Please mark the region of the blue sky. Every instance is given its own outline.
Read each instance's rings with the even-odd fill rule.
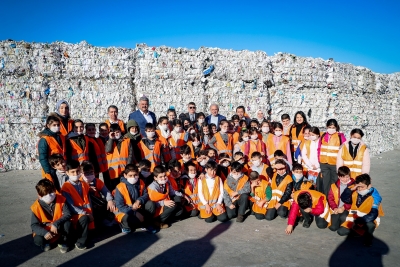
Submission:
[[[9,39],[42,42],[64,41],[74,43],[84,40],[93,45],[100,46],[117,46],[133,48],[138,43],[144,42],[151,46],[165,45],[175,47],[199,48],[201,46],[236,49],[262,50],[270,54],[278,52],[287,52],[302,56],[321,57],[325,59],[332,57],[337,61],[367,67],[376,72],[385,73],[400,72],[400,0],[389,0],[305,1],[253,1],[249,0],[245,1],[196,1],[192,0],[180,1],[116,1],[93,1],[89,0],[71,1],[34,1],[2,0],[0,5],[2,12],[2,25],[0,29],[0,40]]]

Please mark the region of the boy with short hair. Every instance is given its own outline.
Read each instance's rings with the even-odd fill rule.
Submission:
[[[103,143],[103,145],[105,145],[109,138],[109,126],[105,123],[100,123],[99,126],[99,138]]]
[[[145,182],[146,187],[152,183],[154,179],[154,177],[152,173],[150,171],[151,166],[151,162],[150,161],[146,159],[143,159],[138,163],[139,179]]]
[[[49,163],[52,168],[56,170],[55,172],[51,172],[50,174],[46,174],[45,177],[46,178],[53,182],[55,188],[58,193],[60,192],[63,185],[68,179],[68,177],[65,172],[66,170],[66,163],[63,156],[60,154],[54,154],[50,156],[49,157]]]
[[[292,169],[292,164],[287,160],[287,156],[284,154],[282,150],[277,150],[274,152],[274,156],[275,160],[277,159],[281,159],[285,161],[287,165],[287,172],[290,172]]]
[[[309,181],[308,181],[306,177],[304,177],[303,167],[302,165],[298,163],[294,163],[292,172],[293,186],[293,191],[304,190],[310,189],[313,187],[313,183]]]
[[[254,214],[257,220],[261,220],[265,219],[266,214],[268,205],[268,203],[272,197],[272,190],[269,182],[265,180],[260,178],[260,175],[256,171],[252,171],[249,175],[250,184],[251,190],[250,196],[250,200],[252,203],[252,214]]]
[[[282,134],[289,137],[290,133],[290,131],[292,124],[290,122],[290,118],[289,114],[282,114],[281,116],[281,120],[283,127],[283,132]]]
[[[266,180],[268,182],[273,175],[273,170],[267,164],[262,162],[262,156],[260,152],[253,152],[251,155],[251,162],[249,162],[249,166],[248,171],[249,173],[253,171],[255,171],[260,175],[260,179]]]
[[[247,174],[248,172],[247,164],[244,163],[246,163],[245,160],[244,153],[240,151],[238,151],[234,154],[233,158],[235,162],[236,161],[242,164],[243,165],[243,169],[242,171]]]
[[[192,155],[192,151],[189,145],[184,145],[180,147],[180,152],[181,158],[179,161],[179,162],[181,165],[181,172],[184,173],[185,173],[185,166],[188,162],[192,162],[195,164],[198,171],[201,171],[201,167],[199,166],[198,166],[197,162],[193,161]]]
[[[156,138],[154,125],[150,123],[147,123],[145,127],[146,138],[143,138],[138,144],[138,148],[140,149],[141,153],[142,159],[146,159],[150,161],[151,162],[151,166],[150,171],[154,171],[152,170],[156,167],[155,166],[159,165],[163,162],[162,149],[162,145],[160,141]]]
[[[78,250],[82,250],[86,249],[86,243],[88,236],[88,229],[94,229],[94,218],[92,214],[92,209],[89,197],[89,185],[80,181],[79,179],[81,175],[80,165],[78,161],[72,160],[66,164],[66,173],[70,179],[66,182],[65,182],[61,189],[61,193],[66,199],[68,205],[72,214],[72,222],[76,225],[76,229],[78,238],[75,246]]]
[[[197,176],[197,172],[195,163],[190,161],[186,164],[185,165],[185,170],[187,174],[187,176],[181,178],[184,178],[180,180],[183,191],[185,198],[184,205],[183,203],[184,209],[185,217],[193,217],[198,216],[199,212],[197,208],[199,200],[198,199],[197,193],[198,187],[198,182],[199,180]]]
[[[131,228],[135,229],[142,223],[151,219],[156,211],[156,207],[155,203],[149,200],[149,196],[144,182],[139,179],[139,170],[134,164],[128,164],[124,171],[124,177],[121,178],[121,182],[117,186],[114,193],[117,210],[115,211],[116,219],[120,224],[121,229],[124,234],[131,232]],[[148,230],[155,234],[155,230],[149,227]]]
[[[226,212],[229,219],[237,217],[236,222],[242,223],[244,220],[244,216],[249,205],[248,201],[249,195],[251,190],[248,176],[243,174],[242,170],[243,166],[238,162],[233,162],[231,165],[231,170],[227,178],[224,183],[224,192],[223,197],[226,208]]]
[[[199,201],[198,208],[200,212],[200,218],[205,220],[208,224],[217,220],[221,222],[225,222],[228,218],[223,204],[223,182],[221,178],[216,175],[217,167],[217,163],[213,161],[208,161],[205,167],[206,173],[205,177],[198,184],[198,193]]]
[[[351,188],[346,188],[340,197],[342,201],[347,204],[352,204],[345,222],[342,225],[337,232],[340,236],[348,235],[351,230],[360,235],[364,234],[364,246],[372,246],[373,234],[374,230],[380,225],[380,217],[384,216],[381,204],[382,199],[378,191],[372,187],[371,178],[368,174],[363,174],[356,177],[354,186]]]
[[[40,246],[43,251],[47,251],[51,249],[51,245],[58,241],[58,245],[61,253],[66,253],[68,250],[68,245],[70,240],[72,227],[70,220],[71,214],[67,204],[66,206],[66,200],[62,195],[57,194],[53,183],[47,179],[42,179],[37,183],[36,188],[38,198],[31,207],[32,214],[31,219],[31,228],[33,233],[34,243],[38,246]]]

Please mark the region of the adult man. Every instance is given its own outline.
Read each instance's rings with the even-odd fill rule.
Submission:
[[[130,114],[128,120],[134,120],[138,123],[140,130],[142,136],[146,136],[145,129],[146,124],[148,123],[152,123],[153,125],[157,125],[156,117],[154,113],[148,110],[149,103],[149,99],[147,97],[143,96],[139,99],[138,108],[139,109],[135,111]]]
[[[188,112],[186,113],[182,113],[179,115],[179,119],[184,120],[182,119],[188,118],[190,120],[191,124],[193,124],[197,121],[198,115],[198,113],[196,113],[196,104],[193,102],[189,102],[187,106],[188,108]]]
[[[245,116],[245,107],[243,106],[238,106],[236,109],[236,113],[239,117],[239,120],[245,120],[247,125],[249,125],[251,120],[248,116]]]
[[[219,124],[221,120],[226,119],[226,117],[219,114],[219,106],[216,104],[212,104],[210,107],[210,112],[211,114],[207,116],[205,120],[207,124],[209,124],[213,123],[218,127]]]
[[[118,124],[120,127],[122,135],[126,133],[125,127],[125,123],[122,120],[118,119],[118,107],[114,105],[110,105],[108,108],[108,113],[109,119],[108,119],[104,122],[107,123],[107,124],[109,128],[111,124]]]

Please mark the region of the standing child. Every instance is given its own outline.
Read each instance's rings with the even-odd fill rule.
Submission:
[[[239,151],[243,153],[242,148],[243,147],[249,142],[250,138],[249,133],[247,129],[245,129],[240,132],[238,141],[239,142],[235,143],[233,151],[234,154]],[[250,155],[245,155],[245,157],[248,161]]]
[[[45,175],[47,176],[45,178],[49,179],[54,185],[57,192],[58,193],[60,193],[63,185],[68,179],[68,177],[66,174],[66,163],[63,156],[59,154],[54,154],[49,157],[49,162],[51,166],[51,167],[56,171],[51,173],[51,175]]]
[[[162,145],[160,141],[156,138],[155,132],[155,128],[152,123],[147,123],[145,127],[146,138],[142,139],[138,144],[138,147],[141,152],[141,158],[149,160],[151,162],[151,166],[150,171],[151,171],[156,167],[154,166],[160,165],[163,161],[162,149]]]
[[[202,125],[201,130],[201,137],[203,145],[207,148],[209,147],[209,142],[213,137],[212,130],[210,125]]]
[[[254,152],[258,152],[263,156],[261,157],[265,158],[267,153],[266,150],[266,144],[259,139],[259,134],[257,129],[253,127],[254,128],[250,128],[249,132],[250,140],[241,147],[241,151],[248,157]]]
[[[96,156],[98,157],[99,171],[103,173],[103,179],[107,179],[105,177],[109,178],[108,175],[108,170],[107,161],[104,144],[101,138],[96,138],[96,128],[94,123],[86,123],[85,128],[86,136],[88,137],[90,141],[95,143],[98,146],[100,154]],[[95,174],[97,178],[99,177],[99,173]]]
[[[289,114],[282,114],[281,117],[281,122],[283,126],[282,129],[283,133],[281,133],[285,136],[289,137],[290,133],[290,130],[292,126],[292,124],[290,124],[290,118]]]
[[[177,160],[181,159],[180,153],[180,147],[186,144],[185,137],[185,133],[183,130],[183,124],[181,120],[177,119],[173,121],[173,131],[171,131],[171,137],[169,140],[170,144],[170,148],[171,158],[173,159],[177,159]]]
[[[156,131],[157,139],[161,142],[162,146],[163,156],[165,163],[167,163],[172,159],[170,149],[170,143],[171,133],[169,127],[168,118],[164,116],[159,118],[158,123],[158,128]]]
[[[99,138],[103,143],[103,145],[105,145],[109,138],[109,128],[107,124],[105,123],[100,123],[99,126]]]
[[[209,143],[209,146],[214,149],[219,153],[217,154],[225,153],[229,155],[229,157],[232,157],[233,153],[233,140],[232,135],[228,133],[228,130],[229,124],[227,120],[223,119],[224,120],[221,120],[219,125],[220,127],[220,131],[213,136]]]
[[[172,131],[174,128],[173,122],[177,119],[177,115],[175,109],[171,108],[167,110],[167,114],[169,126],[169,129],[172,133]]]
[[[200,134],[198,133],[194,133],[189,135],[189,140],[187,143],[191,150],[191,158],[194,159],[198,157],[200,151],[205,149],[206,147],[201,141]]]
[[[261,126],[261,130],[262,140],[267,146],[267,143],[269,135],[271,135],[270,130],[270,126],[268,122],[264,120],[263,122],[262,120]]]
[[[283,131],[283,127],[281,123],[276,122],[273,127],[274,133],[274,135],[269,135],[267,145],[267,155],[271,166],[273,166],[275,161],[274,154],[276,150],[280,150],[286,154],[288,162],[289,161],[292,165],[292,161],[290,145],[290,141],[288,137],[282,135]]]
[[[310,133],[309,140],[304,140],[304,145],[301,152],[302,163],[305,169],[307,169],[308,176],[308,180],[312,182],[315,188],[316,186],[317,178],[321,170],[318,155],[319,138],[320,134],[318,127],[310,127]],[[319,191],[323,191],[318,189],[317,189]]]
[[[255,216],[257,220],[262,220],[266,218],[268,203],[272,197],[272,190],[269,182],[263,179],[260,179],[259,173],[252,171],[249,176],[251,187],[250,199],[252,203],[252,212]]]

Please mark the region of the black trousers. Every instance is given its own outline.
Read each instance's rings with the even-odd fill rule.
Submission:
[[[78,220],[75,233],[77,238],[77,243],[86,244],[87,239],[88,237],[89,231],[88,227],[90,222],[89,216],[85,215]]]
[[[211,223],[217,220],[221,222],[225,222],[229,219],[228,218],[226,211],[225,212],[217,216],[213,214],[208,218],[205,219],[205,222],[210,223]]]
[[[269,221],[270,221],[276,218],[278,214],[281,218],[287,218],[288,214],[288,208],[285,206],[281,205],[278,209],[273,208],[267,209],[267,214],[266,212],[265,219]]]
[[[365,231],[364,237],[365,239],[365,241],[372,241],[373,236],[373,232],[375,231],[376,226],[374,222],[369,222],[361,226]],[[340,236],[344,236],[348,235],[351,231],[352,230],[344,227],[340,227],[337,232]]]
[[[109,192],[112,192],[111,187],[111,180],[108,170],[102,173],[102,174],[105,186],[111,191]]]
[[[181,203],[181,197],[177,196],[175,196],[173,200],[174,200],[175,204],[173,207],[170,207],[164,206],[163,211],[160,215],[159,218],[162,224],[163,223],[167,222],[171,217],[172,216],[178,217],[182,215],[183,211],[183,209]]]
[[[331,224],[329,227],[330,230],[333,231],[337,231],[340,227],[342,223],[346,221],[346,217],[348,216],[349,212],[350,211],[344,210],[343,213],[337,214],[332,214],[331,217]]]
[[[306,212],[302,209],[300,207],[300,211],[304,219],[304,223],[307,224],[311,224],[313,220],[314,217],[317,227],[321,229],[325,229],[328,225],[328,223],[325,219],[318,216],[315,216],[315,217],[311,214]]]
[[[124,215],[121,222],[121,227],[126,229],[137,228],[142,224],[133,211]],[[145,204],[145,205],[141,207],[138,211],[144,218],[144,224],[145,224],[151,220],[156,210],[156,204],[152,201],[148,200]]]
[[[227,205],[226,208],[226,212],[229,219],[231,219],[236,217],[239,215],[244,215],[249,205],[249,199],[248,201],[249,194],[241,194],[239,198],[235,202],[231,203],[235,205],[235,207],[234,209],[230,209]]]
[[[72,225],[71,221],[67,221],[60,225],[60,229],[58,229],[58,233],[60,236],[58,240],[56,241],[60,244],[69,244],[69,243],[71,240],[71,235]],[[44,236],[39,235],[35,235],[34,238],[34,244],[38,246],[42,247],[46,244],[48,244],[50,240],[46,240],[44,237]]]
[[[338,178],[337,174],[336,165],[322,164],[323,163],[320,164],[322,179],[320,177],[317,181],[317,190],[322,193],[324,193],[327,198],[330,190],[331,184],[336,183],[336,182]]]

